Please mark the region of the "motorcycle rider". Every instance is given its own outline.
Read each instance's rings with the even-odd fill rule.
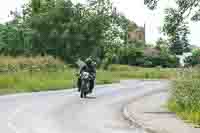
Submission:
[[[96,73],[95,64],[94,66],[93,61],[90,56],[89,58],[87,58],[85,62],[86,64],[81,68],[80,73],[81,74],[83,72],[88,72],[89,74],[94,76],[94,77],[91,81],[90,79],[90,84],[89,93],[92,93],[94,86],[95,77]],[[79,91],[80,91],[81,85],[81,80],[80,75],[77,82],[78,90]]]

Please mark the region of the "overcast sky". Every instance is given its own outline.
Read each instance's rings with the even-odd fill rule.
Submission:
[[[139,25],[142,26],[145,24],[146,24],[146,39],[148,43],[153,43],[161,36],[159,31],[159,27],[163,24],[164,13],[164,9],[173,5],[171,1],[174,1],[172,0],[162,0],[159,5],[160,5],[158,9],[154,11],[150,11],[145,7],[143,3],[144,3],[143,0],[112,0],[117,7],[119,11],[123,12],[128,18],[134,21]],[[19,10],[22,5],[26,0],[5,0],[1,2],[0,7],[0,22],[4,22],[9,20],[9,17],[8,17],[10,10],[14,10],[17,9]],[[191,36],[190,34],[190,36],[191,44],[200,46],[200,39],[198,31],[198,28],[200,28],[200,23],[190,23]],[[78,1],[85,1],[83,0],[75,0]]]

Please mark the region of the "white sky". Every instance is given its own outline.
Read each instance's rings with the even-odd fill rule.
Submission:
[[[130,19],[136,22],[138,25],[143,26],[145,22],[146,26],[146,39],[148,43],[154,43],[161,35],[159,31],[159,27],[163,24],[164,12],[164,8],[174,5],[170,2],[174,0],[160,0],[163,2],[160,2],[159,7],[157,10],[153,11],[149,11],[144,5],[144,1],[142,0],[112,0],[117,7],[118,10],[122,12]],[[2,0],[1,4],[0,5],[0,22],[4,22],[9,20],[9,17],[8,17],[10,10],[20,9],[21,5],[28,0]],[[198,28],[200,28],[200,23],[190,23],[191,36],[190,34],[190,36],[191,44],[200,46],[200,39],[198,31]],[[79,1],[85,1],[83,0],[76,0]]]

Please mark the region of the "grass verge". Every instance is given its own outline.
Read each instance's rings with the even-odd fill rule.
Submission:
[[[178,78],[174,81],[174,85],[172,89],[171,90],[171,97],[168,102],[168,107],[170,111],[174,112],[182,119],[189,123],[191,123],[195,124],[198,128],[200,125],[200,78],[200,74],[198,69],[189,69],[184,71],[177,77]]]

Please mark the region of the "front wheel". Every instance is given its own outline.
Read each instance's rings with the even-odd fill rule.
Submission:
[[[86,98],[87,96],[87,92],[85,92],[81,90],[80,97],[82,98]]]
[[[87,94],[87,82],[83,81],[81,83],[80,96],[82,98],[86,98]]]
[[[80,97],[82,98],[86,97],[84,95],[84,93],[81,89]]]

